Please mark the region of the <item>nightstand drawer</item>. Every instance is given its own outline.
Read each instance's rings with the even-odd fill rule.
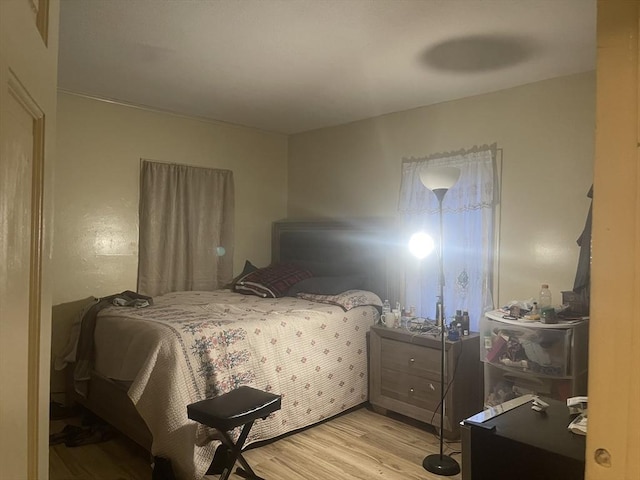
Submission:
[[[384,338],[382,337],[380,355],[381,367],[410,375],[414,375],[438,380],[440,375],[440,351],[426,347]]]
[[[397,400],[407,404],[413,405],[424,410],[435,411],[440,401],[440,393],[441,391],[439,381],[431,380],[421,377],[383,368],[381,371],[381,379],[380,392],[383,396]]]

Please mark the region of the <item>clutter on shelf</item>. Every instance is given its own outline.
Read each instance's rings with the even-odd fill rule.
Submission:
[[[524,323],[533,322],[538,322],[551,324],[560,323],[567,323],[581,321],[589,317],[581,314],[576,314],[570,304],[564,304],[557,307],[552,306],[540,307],[536,301],[530,299],[528,300],[513,300],[498,310],[502,315],[504,319],[520,321]]]

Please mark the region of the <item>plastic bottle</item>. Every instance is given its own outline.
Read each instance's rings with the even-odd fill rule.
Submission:
[[[453,322],[454,322],[454,325],[462,324],[462,310],[456,310],[456,311]]]
[[[382,310],[380,318],[380,322],[382,325],[386,325],[387,318],[389,318],[389,315],[391,311],[390,301],[386,300],[383,303]]]
[[[389,301],[385,299],[385,300],[382,307],[382,314],[385,314],[391,312],[391,308],[390,303]]]
[[[538,309],[542,312],[546,308],[552,307],[552,298],[551,293],[549,289],[549,284],[542,284],[541,289],[539,294],[538,305]]]
[[[439,299],[436,303],[436,326],[444,329],[446,327],[445,322],[443,307],[443,304]]]
[[[453,320],[450,325],[450,327],[448,331],[448,339],[451,341],[458,341],[460,338],[461,332],[461,328],[459,324],[455,326]]]
[[[466,336],[469,335],[470,323],[470,318],[468,312],[469,311],[463,311],[462,316],[462,334]]]

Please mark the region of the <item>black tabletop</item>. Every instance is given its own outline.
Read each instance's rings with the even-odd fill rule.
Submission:
[[[492,434],[517,442],[584,462],[585,456],[585,436],[570,432],[567,427],[576,415],[570,415],[566,402],[540,397],[544,401],[550,405],[544,412],[538,412],[531,409],[532,402],[528,402],[498,416],[483,422],[484,427],[496,427]]]

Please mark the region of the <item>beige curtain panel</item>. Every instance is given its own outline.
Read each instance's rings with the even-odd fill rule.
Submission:
[[[220,288],[231,279],[233,252],[234,184],[232,171],[162,163],[143,160],[141,167],[141,182],[139,216],[140,229],[139,242],[138,293],[154,296],[174,291],[208,291]]]

